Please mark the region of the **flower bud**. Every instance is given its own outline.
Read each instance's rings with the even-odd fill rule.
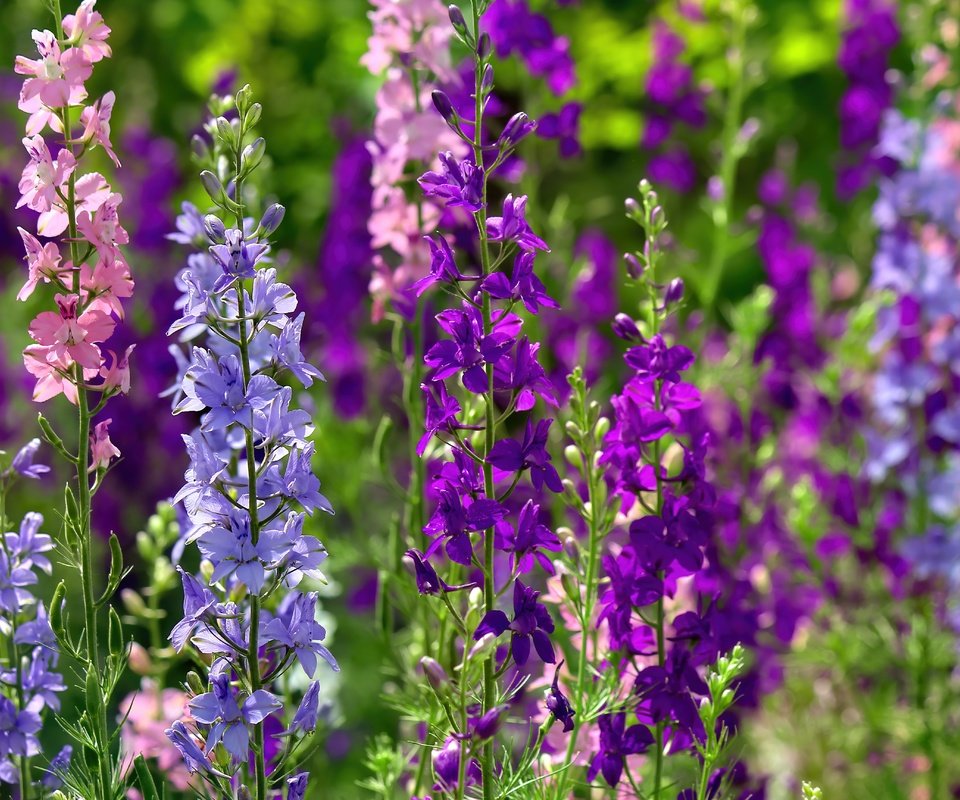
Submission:
[[[573,600],[578,600],[581,596],[581,592],[576,579],[570,572],[564,572],[561,578],[561,584],[567,597]],[[579,557],[570,559],[576,564],[579,563]]]
[[[507,148],[515,145],[535,130],[537,123],[533,121],[523,112],[519,112],[510,118],[503,130],[498,140],[498,145],[502,148]]]
[[[724,186],[722,178],[717,175],[713,175],[708,179],[707,188],[707,194],[710,199],[718,203],[723,201],[724,197]]]
[[[207,161],[210,155],[208,146],[205,140],[198,134],[194,134],[191,139],[191,150],[195,158],[201,161]]]
[[[420,664],[428,681],[433,689],[439,693],[445,691],[449,684],[449,677],[439,662],[428,656],[426,656],[420,659]]]
[[[613,331],[618,337],[627,341],[642,341],[642,336],[640,330],[633,319],[624,313],[618,313],[615,317],[613,324]]]
[[[493,633],[486,633],[473,645],[468,654],[468,660],[478,659],[482,660],[486,658],[494,652],[497,646],[496,637]]]
[[[624,203],[625,212],[627,216],[633,218],[639,215],[641,210],[638,201],[634,198],[631,197],[626,199]]]
[[[244,148],[241,154],[241,173],[245,175],[253,171],[261,162],[265,154],[265,141],[263,137],[259,137]]]
[[[235,95],[235,104],[238,111],[241,115],[245,114],[252,100],[252,91],[249,84],[245,84]]]
[[[456,117],[456,113],[453,107],[452,102],[447,94],[440,90],[434,90],[431,95],[433,103],[438,112],[448,124],[454,124]]]
[[[480,34],[477,44],[476,52],[480,59],[486,59],[491,54],[492,50],[491,38],[488,33],[485,32]],[[492,69],[491,71],[491,86],[492,84]]]
[[[130,588],[125,588],[120,593],[121,600],[127,610],[132,616],[139,617],[146,611],[146,606],[140,594]]]
[[[150,674],[152,670],[152,662],[149,653],[143,646],[136,642],[132,642],[129,650],[128,661],[131,671],[138,675],[145,676]]]
[[[466,21],[460,7],[452,3],[448,8],[449,17],[451,24],[458,35],[465,41],[469,41],[470,36]]]
[[[260,235],[265,237],[273,234],[282,222],[285,214],[285,207],[279,204],[273,204],[267,208],[260,221],[259,226]]]
[[[643,274],[644,268],[635,255],[629,253],[624,255],[624,259],[629,277],[635,279],[639,279]]]
[[[215,174],[208,170],[205,170],[200,173],[200,181],[207,193],[214,202],[221,202],[225,197],[224,187],[219,179]]]
[[[223,221],[217,216],[212,214],[204,215],[203,222],[204,230],[209,240],[216,244],[221,244],[225,241],[226,235],[226,230]]]
[[[240,786],[237,792],[237,800],[252,800],[252,796],[250,790],[244,786]]]
[[[684,283],[682,279],[678,277],[671,280],[668,285],[665,292],[663,301],[665,307],[670,307],[680,302],[684,295]]]
[[[505,704],[501,704],[491,709],[480,717],[477,721],[474,727],[474,734],[477,739],[482,741],[492,738],[499,730],[506,713],[509,709],[509,705]]]
[[[257,124],[261,118],[262,112],[262,105],[259,103],[253,103],[246,114],[244,120],[246,130],[248,130]]]
[[[195,695],[199,695],[205,693],[206,687],[199,674],[195,670],[191,670],[187,673],[186,680],[187,687]]]
[[[581,462],[580,451],[573,445],[569,445],[564,448],[564,457],[573,467],[579,467]]]
[[[492,90],[494,83],[494,73],[492,65],[489,64],[485,67],[481,84],[481,93],[486,94]]]
[[[221,115],[215,121],[218,137],[226,144],[231,147],[235,145],[236,141],[236,131],[230,121]]]

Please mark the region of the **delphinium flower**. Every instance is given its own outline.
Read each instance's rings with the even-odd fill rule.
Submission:
[[[47,710],[60,711],[59,693],[66,688],[61,675],[56,671],[59,654],[57,641],[49,622],[47,611],[33,594],[39,571],[49,574],[54,543],[48,534],[41,532],[44,521],[42,514],[31,512],[26,514],[15,531],[6,514],[6,500],[10,490],[19,479],[38,480],[49,471],[49,467],[35,460],[41,442],[35,438],[9,459],[0,451],[0,603],[0,638],[4,640],[2,668],[0,672],[0,782],[18,787],[21,799],[40,795],[43,778],[57,786],[69,762],[69,747],[64,760],[54,765],[48,757],[42,766],[48,773],[38,773],[33,766],[34,758],[42,753],[38,737]]]
[[[390,305],[406,308],[406,317],[412,317],[408,288],[428,272],[431,255],[423,237],[435,228],[439,215],[438,203],[419,197],[411,203],[405,190],[418,168],[434,163],[438,154],[449,150],[464,153],[463,143],[452,133],[431,101],[431,93],[438,85],[457,80],[451,65],[449,47],[452,32],[446,22],[446,9],[439,0],[427,2],[375,0],[370,16],[374,29],[361,62],[375,75],[384,75],[385,81],[376,94],[377,111],[373,139],[367,144],[373,160],[372,176],[373,196],[368,225],[376,255],[370,289],[374,299],[374,319],[380,319]]]
[[[188,770],[231,798],[241,789],[256,800],[276,796],[300,767],[317,722],[308,691],[304,700],[308,709],[292,717],[278,695],[279,683],[292,669],[313,681],[320,679],[319,661],[339,669],[324,642],[326,631],[317,620],[317,593],[296,588],[306,579],[321,582],[326,551],[316,538],[304,533],[305,518],[317,511],[333,512],[312,470],[311,417],[294,404],[293,387],[279,382],[287,378],[306,388],[323,376],[302,357],[299,339],[303,321],[293,289],[281,282],[269,258],[269,240],[284,216],[283,206],[271,204],[257,220],[247,219],[245,184],[264,156],[265,141],[252,135],[262,110],[246,86],[234,97],[215,97],[210,106],[216,117],[208,126],[214,144],[196,144],[212,168],[201,173],[201,181],[219,212],[205,215],[189,207],[179,223],[183,239],[196,242],[205,236],[208,254],[191,258],[179,281],[187,290],[171,332],[202,344],[194,344],[175,397],[174,413],[200,412],[200,426],[184,439],[191,461],[176,501],[184,503],[189,523],[184,542],[196,544],[203,562],[199,577],[182,570],[184,616],[169,636],[177,651],[189,645],[209,659],[209,675],[190,678],[189,725],[175,720],[166,733],[181,753]],[[267,724],[285,728],[286,743],[275,756],[276,740],[265,736]],[[302,797],[306,787],[290,790],[289,796]],[[232,121],[223,116],[235,107]],[[298,787],[307,777],[298,773]]]
[[[956,541],[960,506],[954,486],[960,464],[960,413],[955,394],[959,334],[957,272],[960,229],[955,212],[960,199],[960,172],[955,145],[957,126],[956,117],[931,113],[927,123],[891,111],[887,112],[877,153],[898,162],[894,175],[881,179],[873,216],[879,231],[870,288],[888,298],[879,311],[873,345],[881,361],[873,379],[871,428],[866,433],[867,455],[866,474],[872,481],[906,497],[910,536],[902,547],[920,577],[941,576],[955,593],[957,560],[950,556],[950,542]],[[955,96],[939,107],[956,109]]]
[[[372,160],[372,198],[367,223],[373,255],[373,273],[368,287],[373,298],[373,320],[380,323],[388,313],[393,324],[392,351],[401,375],[400,400],[405,415],[407,464],[400,471],[409,475],[400,532],[408,546],[422,546],[421,530],[425,522],[426,464],[415,454],[424,414],[420,392],[425,344],[432,336],[418,282],[430,274],[437,260],[428,236],[439,224],[444,203],[443,198],[422,194],[413,180],[429,168],[444,169],[438,154],[449,153],[451,158],[465,155],[469,148],[445,122],[453,111],[443,94],[435,94],[439,87],[455,88],[461,79],[451,65],[450,46],[452,35],[445,6],[440,0],[403,0],[399,2],[376,0],[369,15],[374,29],[361,62],[374,74],[385,78],[376,95],[377,108],[373,138],[367,144]],[[391,573],[397,570],[403,547],[390,547],[390,561],[380,573],[381,602],[386,603],[385,587]]]
[[[683,295],[680,281],[657,283],[665,217],[655,192],[645,180],[640,186],[641,201],[628,200],[627,213],[647,234],[643,250],[627,256],[628,272],[647,298],[639,321],[620,313],[613,330],[631,345],[624,356],[631,375],[621,392],[612,398],[613,420],[604,438],[601,464],[605,464],[612,499],[628,521],[627,540],[603,555],[597,619],[607,632],[609,653],[593,655],[609,664],[618,685],[627,684],[627,692],[597,712],[600,740],[585,773],[589,782],[600,778],[611,787],[624,780],[635,788],[639,768],[651,797],[661,796],[667,782],[666,756],[693,753],[706,736],[697,706],[708,691],[701,672],[719,657],[715,628],[724,626],[722,609],[712,594],[699,595],[691,580],[705,565],[705,551],[712,538],[715,493],[704,468],[710,442],[695,423],[702,396],[685,378],[696,359],[692,350],[668,340],[665,326]],[[598,513],[592,527],[602,533],[611,520]],[[590,493],[591,504],[600,497],[595,486]],[[630,757],[647,754],[641,763]]]
[[[900,41],[900,32],[896,16],[897,4],[882,0],[844,0],[845,27],[837,62],[849,83],[841,99],[839,110],[841,130],[840,143],[843,151],[842,160],[837,179],[837,191],[840,198],[849,199],[864,189],[878,172],[886,172],[895,165],[891,158],[873,150],[879,139],[884,112],[892,105],[893,87],[890,81],[890,52]]]
[[[318,268],[322,279],[318,281],[313,273],[301,276],[295,288],[313,323],[320,327],[325,368],[335,409],[342,417],[355,418],[362,414],[367,405],[368,383],[366,356],[358,341],[358,334],[364,321],[373,254],[367,220],[371,212],[372,192],[371,182],[372,158],[364,140],[358,136],[349,137],[334,162],[331,173],[334,185],[330,211],[320,249]]]
[[[549,18],[543,14],[534,12],[526,0],[495,0],[484,15],[484,29],[489,35],[499,58],[515,55],[531,75],[542,80],[551,94],[557,98],[562,98],[576,85],[576,72],[568,38],[557,34]],[[557,141],[560,158],[572,158],[580,154],[579,129],[582,103],[567,100],[556,111],[543,114],[539,119],[536,134],[539,138]]]
[[[653,61],[645,82],[645,98],[649,108],[640,147],[653,153],[648,168],[652,179],[679,192],[689,192],[694,188],[697,178],[696,167],[687,148],[678,141],[677,132],[684,127],[699,131],[706,123],[705,90],[695,84],[692,67],[680,60],[686,47],[682,37],[663,20],[655,20],[652,32]]]
[[[435,746],[433,796],[462,797],[466,790],[489,798],[508,793],[523,779],[523,765],[529,766],[547,729],[520,717],[519,762],[501,758],[497,740],[504,736],[527,670],[555,662],[554,623],[535,586],[539,574],[552,569],[550,558],[559,548],[559,540],[540,517],[539,503],[532,501],[515,510],[509,498],[527,482],[535,492],[556,492],[562,488],[547,447],[552,420],[537,415],[539,403],[555,404],[552,387],[537,359],[539,345],[523,334],[524,321],[514,310],[534,314],[555,304],[536,275],[536,255],[547,249],[526,218],[526,197],[507,194],[499,204],[489,202],[489,177],[535,126],[522,112],[509,121],[499,137],[485,136],[483,118],[493,83],[492,47],[481,18],[487,3],[474,2],[467,17],[454,5],[449,12],[454,31],[474,56],[474,104],[468,118],[455,111],[448,119],[452,131],[471,145],[471,156],[443,155],[442,169],[428,172],[419,179],[425,193],[469,214],[472,226],[470,246],[454,249],[439,232],[431,238],[435,264],[417,290],[443,289],[459,299],[459,304],[435,315],[441,337],[425,354],[426,435],[418,445],[423,457],[443,459],[433,474],[434,513],[423,529],[431,541],[425,552],[410,551],[422,600],[441,617],[441,639],[435,650],[448,669],[425,659],[427,677],[447,715],[444,732],[431,731],[427,744]],[[421,769],[411,789],[418,796],[426,782]],[[472,585],[466,606],[458,598]],[[462,132],[468,124],[473,138]]]
[[[29,326],[32,342],[23,352],[26,369],[35,378],[34,401],[46,402],[62,394],[79,410],[75,443],[71,450],[43,417],[40,421],[46,439],[76,469],[76,481],[67,491],[65,526],[66,558],[78,568],[83,600],[83,637],[73,640],[59,623],[65,583],[61,581],[51,604],[51,618],[62,648],[78,661],[88,712],[71,730],[83,750],[77,753],[67,787],[85,797],[112,798],[123,791],[116,767],[116,739],[109,730],[106,707],[126,660],[118,616],[111,611],[110,653],[101,646],[99,619],[123,573],[122,556],[116,536],[111,537],[112,566],[104,590],[97,589],[90,504],[118,452],[109,439],[109,418],[94,421],[110,398],[129,390],[131,347],[121,351],[107,343],[124,314],[123,302],[133,294],[133,280],[120,246],[129,240],[119,216],[122,198],[99,172],[87,171],[87,163],[98,150],[118,167],[119,163],[110,141],[110,120],[115,99],[113,91],[92,102],[85,87],[96,63],[110,56],[109,29],[95,7],[95,0],[84,0],[73,14],[60,18],[60,2],[54,3],[55,31],[34,30],[37,58],[18,56],[14,70],[24,77],[18,107],[29,115],[23,144],[29,160],[20,179],[20,203],[38,214],[35,234],[23,228],[20,232],[26,253],[27,279],[18,297],[23,300],[38,291],[50,298],[50,310],[42,311]]]

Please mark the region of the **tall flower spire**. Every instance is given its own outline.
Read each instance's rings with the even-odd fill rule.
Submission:
[[[46,402],[62,394],[77,408],[78,422],[72,451],[41,415],[40,422],[45,438],[75,468],[76,480],[66,491],[66,558],[78,566],[83,595],[84,635],[75,641],[60,623],[65,584],[61,581],[51,605],[51,619],[62,648],[79,661],[88,713],[71,730],[85,752],[66,782],[81,795],[99,798],[115,797],[123,792],[116,764],[115,738],[108,729],[107,707],[126,660],[119,617],[111,610],[109,653],[101,647],[99,611],[108,604],[123,574],[122,556],[116,535],[111,535],[112,566],[104,589],[97,589],[90,506],[114,459],[120,455],[109,436],[110,419],[95,420],[109,398],[129,391],[131,347],[118,353],[107,343],[124,314],[124,302],[135,288],[121,246],[129,241],[120,219],[121,194],[114,192],[104,175],[87,169],[87,161],[100,149],[117,168],[120,163],[110,141],[110,121],[116,97],[112,91],[91,102],[85,85],[96,63],[110,56],[109,28],[91,0],[84,0],[74,14],[61,17],[59,0],[54,1],[55,31],[39,30],[33,33],[38,57],[17,56],[14,70],[25,77],[17,107],[29,115],[23,143],[28,159],[19,184],[19,204],[37,213],[36,232],[19,229],[26,253],[27,278],[17,298],[23,301],[39,290],[49,299],[50,309],[40,313],[29,326],[30,343],[23,352],[25,368],[35,378],[34,401]]]
[[[271,264],[269,239],[284,217],[284,207],[271,204],[257,220],[248,218],[244,185],[263,158],[266,143],[252,132],[262,110],[246,86],[233,98],[213,98],[214,119],[208,127],[214,145],[199,144],[211,167],[199,176],[218,212],[206,215],[189,206],[178,223],[182,240],[202,247],[178,277],[185,293],[180,305],[181,317],[169,330],[193,345],[174,398],[174,413],[200,412],[200,426],[184,439],[191,462],[176,501],[184,504],[191,527],[184,535],[185,542],[197,544],[203,564],[199,577],[183,571],[184,616],[170,634],[177,651],[189,645],[213,660],[207,676],[191,680],[190,727],[176,720],[166,733],[182,754],[188,770],[229,797],[237,785],[257,800],[264,800],[289,783],[288,797],[302,797],[308,776],[294,772],[304,758],[303,737],[316,729],[320,660],[336,671],[338,665],[324,643],[326,632],[317,620],[317,592],[296,589],[303,581],[324,581],[320,568],[327,555],[322,543],[303,532],[306,517],[319,510],[334,513],[311,469],[310,415],[294,406],[292,382],[308,387],[323,375],[304,358],[299,345],[304,314],[296,315],[297,297]],[[292,669],[311,682],[298,712],[289,719],[274,685]],[[276,742],[266,738],[265,723],[270,718],[283,724],[288,743],[278,758],[270,756]]]

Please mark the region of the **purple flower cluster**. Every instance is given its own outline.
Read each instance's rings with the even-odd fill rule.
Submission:
[[[20,478],[35,480],[49,472],[49,467],[34,461],[41,442],[35,438],[17,452],[8,465],[0,470],[0,625],[0,635],[6,642],[8,657],[0,674],[0,782],[30,786],[30,760],[42,752],[38,736],[46,710],[58,712],[61,706],[58,694],[66,689],[61,675],[55,671],[59,656],[58,644],[45,608],[31,592],[38,581],[38,572],[51,573],[52,567],[49,554],[55,548],[51,537],[40,531],[44,516],[32,512],[25,515],[17,531],[7,531],[7,519],[4,513],[6,496],[12,485]],[[45,788],[57,788],[69,762],[71,748],[67,747],[60,755],[57,767],[46,774],[41,782]]]
[[[365,307],[371,273],[372,251],[370,234],[365,223],[371,212],[372,190],[370,183],[372,159],[364,141],[358,137],[347,141],[332,166],[334,190],[324,236],[321,242],[318,269],[321,279],[317,281],[314,272],[299,276],[296,287],[298,295],[309,312],[308,317],[319,330],[322,339],[325,370],[329,378],[332,401],[338,414],[346,418],[352,418],[362,413],[367,401],[366,355],[358,340],[359,328],[368,316]]]
[[[547,446],[552,420],[535,417],[538,400],[556,406],[553,387],[538,359],[539,344],[525,335],[521,307],[531,316],[557,306],[535,272],[536,256],[548,247],[526,221],[527,197],[509,194],[494,208],[488,202],[488,179],[535,126],[522,111],[509,120],[495,142],[487,143],[482,119],[494,82],[487,37],[470,31],[458,9],[451,7],[451,20],[458,34],[475,53],[475,103],[471,157],[441,154],[439,169],[424,173],[419,182],[426,195],[471,215],[471,244],[456,251],[440,232],[431,238],[431,272],[415,286],[419,294],[438,286],[460,300],[458,305],[436,314],[440,337],[425,353],[426,432],[417,449],[424,458],[443,456],[431,488],[437,504],[423,530],[431,540],[425,551],[409,550],[421,594],[442,596],[480,584],[483,614],[462,632],[463,660],[459,681],[471,681],[473,663],[483,663],[481,685],[461,688],[461,697],[477,695],[482,699],[478,711],[464,707],[453,713],[461,718],[452,732],[441,741],[433,761],[437,792],[462,790],[461,781],[482,785],[489,794],[500,771],[492,739],[523,682],[509,681],[501,691],[497,678],[511,667],[523,668],[533,661],[554,664],[553,619],[527,575],[539,569],[553,573],[549,554],[560,551],[559,537],[545,524],[537,501],[517,502],[522,493],[563,490]],[[446,114],[452,130],[465,139],[458,113]],[[448,558],[451,581],[439,578],[440,553]],[[475,6],[474,31],[492,29]],[[515,427],[521,414],[525,418],[514,436],[503,436],[499,429]],[[498,608],[498,598],[507,593],[513,600],[509,610]],[[566,717],[567,706],[555,697],[549,706]],[[490,8],[493,15],[515,10],[513,3]],[[434,100],[441,113],[450,103],[443,94]],[[497,649],[496,642],[509,633],[509,649]],[[476,582],[463,583],[463,576],[476,576]]]
[[[322,376],[303,356],[299,346],[304,314],[295,315],[298,299],[291,288],[280,281],[269,260],[269,238],[283,218],[283,206],[271,205],[257,223],[243,216],[242,179],[253,169],[247,163],[262,150],[262,140],[244,141],[260,112],[246,87],[235,96],[239,120],[233,126],[221,116],[211,126],[215,155],[229,154],[237,172],[218,176],[208,171],[201,175],[215,205],[234,214],[235,228],[218,216],[187,206],[178,221],[178,240],[205,248],[191,256],[178,281],[184,291],[179,307],[181,315],[169,331],[194,344],[174,396],[174,413],[200,412],[200,426],[184,439],[191,462],[175,502],[183,502],[190,525],[184,542],[196,542],[203,560],[202,580],[182,570],[185,615],[170,635],[178,651],[189,643],[211,660],[208,691],[190,701],[194,733],[178,722],[167,732],[191,770],[213,784],[239,774],[252,743],[249,783],[264,792],[264,721],[282,717],[283,705],[268,687],[293,667],[314,679],[320,658],[336,671],[337,663],[324,644],[325,630],[317,621],[317,593],[296,590],[303,579],[324,580],[320,568],[327,555],[322,543],[303,532],[305,517],[318,510],[334,513],[311,467],[310,416],[294,405],[293,387],[280,382],[288,376],[306,388]],[[303,733],[316,727],[315,689],[310,690],[288,734]],[[224,183],[231,183],[233,200],[223,190]],[[194,342],[206,334],[205,348]]]
[[[893,88],[889,80],[890,53],[900,40],[900,32],[896,17],[896,4],[883,0],[845,0],[846,27],[837,61],[849,84],[840,101],[841,146],[845,152],[837,180],[837,192],[841,198],[850,198],[865,188],[878,171],[885,173],[894,165],[888,159],[873,150],[879,139],[883,114],[893,101]]]
[[[662,20],[656,20],[653,29],[653,63],[646,77],[645,92],[649,109],[640,147],[653,153],[648,166],[649,177],[656,183],[666,185],[680,192],[690,192],[696,184],[697,172],[688,149],[678,141],[677,133],[685,126],[692,129],[701,129],[706,123],[704,91],[694,83],[692,68],[680,60],[685,50],[685,41]]]

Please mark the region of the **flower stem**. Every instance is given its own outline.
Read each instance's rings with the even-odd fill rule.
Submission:
[[[701,299],[703,308],[710,310],[715,302],[720,286],[730,244],[729,226],[736,181],[736,167],[744,152],[736,142],[741,127],[745,90],[745,49],[747,14],[743,7],[744,0],[731,0],[731,45],[728,51],[728,62],[730,70],[730,85],[726,102],[722,133],[720,170],[721,196],[714,206],[712,214],[713,228],[713,245]]]
[[[485,394],[484,456],[483,471],[486,498],[496,499],[492,467],[487,459],[495,444],[496,425],[493,364],[487,363],[485,367],[487,379],[487,390]],[[475,95],[473,153],[477,168],[483,170],[482,127],[483,101],[483,57],[475,50],[475,62],[474,89]],[[484,531],[484,614],[494,610],[496,603],[496,593],[494,571],[494,528]],[[482,274],[486,277],[490,268],[490,257],[486,226],[487,174],[483,171],[481,205],[475,216],[478,232]],[[493,741],[492,737],[484,741],[481,761],[483,800],[492,800],[494,793],[494,762]],[[491,653],[483,663],[482,709],[485,714],[494,706],[496,689],[494,671],[495,655]],[[489,336],[493,328],[490,295],[483,292],[482,311],[484,336]],[[480,9],[478,0],[471,0],[473,27],[477,41],[480,36]]]

